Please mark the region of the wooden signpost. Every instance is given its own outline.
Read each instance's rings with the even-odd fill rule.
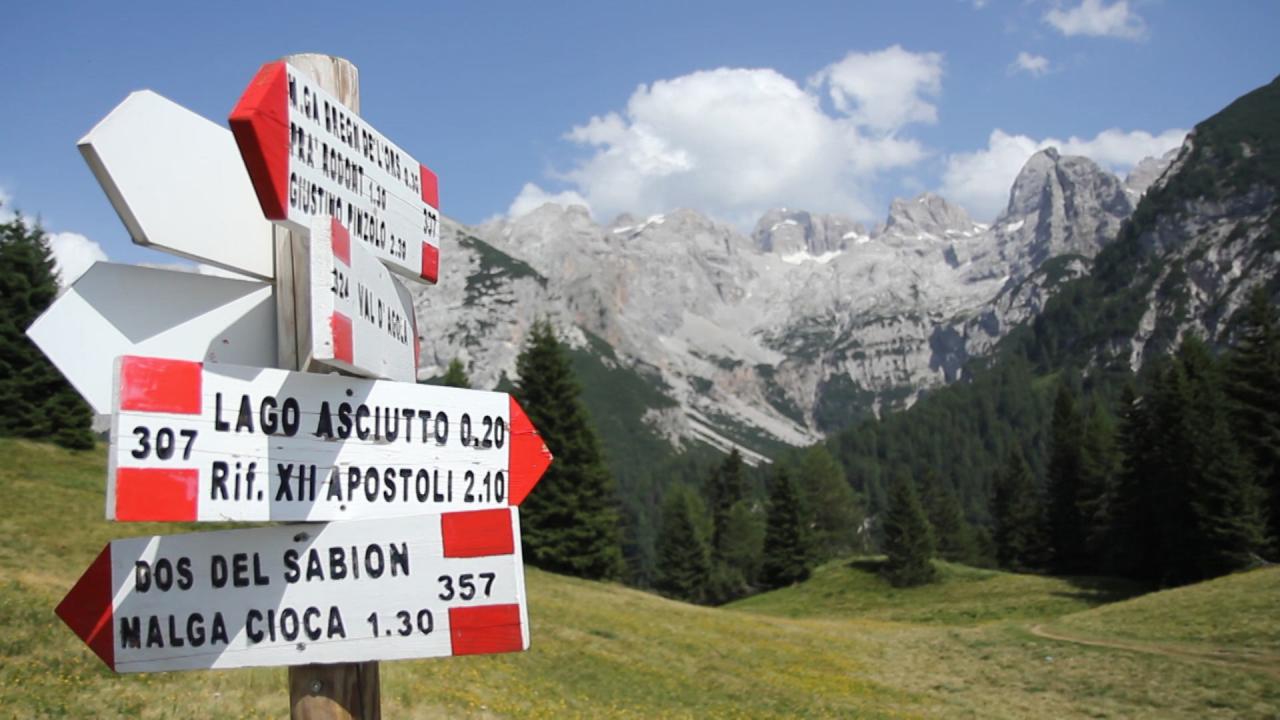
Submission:
[[[109,519],[136,521],[315,521],[395,517],[434,512],[517,506],[524,500],[551,461],[551,455],[516,400],[503,393],[219,364],[128,356],[119,359],[109,458],[107,513]]]
[[[111,669],[119,673],[401,659],[521,651],[530,645],[517,512],[506,508],[385,520],[283,526],[116,540],[107,545],[58,607],[57,613]]]
[[[315,217],[336,217],[350,231],[352,238],[363,244],[393,271],[412,278],[435,283],[438,277],[439,249],[439,208],[437,176],[361,119],[355,111],[285,60],[263,65],[231,114],[229,121],[266,218],[286,225],[291,231],[308,232]]]
[[[310,317],[301,321],[310,323],[310,359],[323,365],[358,375],[415,383],[419,347],[414,308],[409,293],[362,243],[351,243],[350,234],[336,219],[317,217],[313,223],[310,239],[309,303],[303,304]]]
[[[149,91],[131,95],[80,142],[83,153],[136,242],[275,282],[269,285],[98,263],[31,327],[30,335],[96,408],[112,412],[106,515],[116,521],[339,521],[112,541],[57,608],[58,615],[116,672],[287,665],[293,718],[379,718],[378,660],[521,651],[530,645],[517,508],[551,462],[551,454],[516,401],[502,393],[417,385],[417,331],[409,295],[388,272],[435,283],[439,264],[439,190],[435,175],[360,119],[355,67],[338,58],[303,54],[263,66],[231,114],[232,134]],[[316,365],[379,379],[298,372]]]

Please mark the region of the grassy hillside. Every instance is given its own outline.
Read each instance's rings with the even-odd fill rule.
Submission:
[[[836,560],[819,567],[806,583],[744,599],[733,604],[732,608],[785,617],[864,618],[927,624],[970,625],[998,620],[1041,619],[1073,613],[1136,594],[1138,588],[1121,580],[1089,578],[1057,578],[997,572],[936,561],[940,582],[917,588],[895,589],[877,574],[881,559]]]
[[[1248,666],[1053,640],[1033,634],[1032,626],[1068,612],[1074,618],[1100,600],[1095,589],[1082,596],[1078,584],[947,567],[946,584],[906,593],[878,587],[868,571],[829,566],[810,584],[725,610],[689,606],[613,585],[584,582],[530,570],[528,576],[533,649],[522,654],[388,663],[382,665],[383,710],[386,717],[636,717],[1270,717],[1280,712],[1280,678]],[[0,717],[282,717],[287,706],[284,669],[193,672],[114,676],[53,616],[52,608],[105,541],[113,537],[182,530],[174,526],[113,524],[102,521],[103,453],[74,454],[26,442],[0,440],[0,491],[6,511],[0,516]],[[1223,597],[1224,606],[1209,609],[1224,624],[1249,622],[1229,609],[1237,598]],[[843,605],[831,595],[841,581],[855,598]]]
[[[1151,594],[1062,618],[1053,624],[1054,628],[1074,631],[1096,637],[1111,637],[1145,641],[1203,643],[1233,646],[1272,653],[1280,661],[1280,567],[1274,566],[1220,578],[1199,584]]]

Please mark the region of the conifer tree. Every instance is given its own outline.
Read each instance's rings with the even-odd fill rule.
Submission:
[[[721,464],[713,469],[707,485],[707,497],[713,522],[712,544],[713,552],[719,555],[723,554],[723,541],[731,507],[745,497],[746,485],[743,475],[743,464],[741,455],[735,447]]]
[[[1190,426],[1190,480],[1187,499],[1190,504],[1190,515],[1195,519],[1196,551],[1195,556],[1196,565],[1188,576],[1177,579],[1196,580],[1213,577],[1246,567],[1253,562],[1263,545],[1265,524],[1262,508],[1262,495],[1232,433],[1228,420],[1226,399],[1221,389],[1220,375],[1207,347],[1198,338],[1188,337],[1179,349],[1178,362],[1188,379],[1189,399],[1187,410],[1193,420]]]
[[[1082,423],[1075,406],[1074,395],[1068,383],[1064,381],[1059,384],[1053,411],[1047,477],[1048,512],[1050,549],[1053,566],[1060,572],[1079,572],[1085,567],[1085,532],[1080,510]]]
[[[1229,398],[1229,417],[1232,428],[1259,484],[1266,492],[1269,521],[1270,551],[1273,557],[1280,557],[1280,317],[1276,307],[1269,299],[1265,288],[1260,286],[1252,292],[1240,315],[1241,321],[1236,344],[1227,355],[1225,364],[1226,380],[1225,389]]]
[[[1040,517],[1039,504],[1030,470],[1019,448],[1015,446],[1009,454],[1003,470],[996,478],[992,503],[992,512],[994,524],[994,541],[997,561],[1000,567],[1021,571],[1029,569],[1036,564],[1039,542],[1038,538]]]
[[[447,367],[446,372],[441,381],[441,385],[449,387],[468,389],[471,388],[471,382],[463,364],[460,359],[454,358]]]
[[[656,569],[655,588],[669,597],[698,603],[708,599],[707,591],[711,570],[711,560],[704,519],[705,512],[696,495],[685,486],[679,485],[669,489],[664,500],[660,535],[657,544],[658,565]]]
[[[1098,571],[1107,569],[1113,522],[1112,515],[1121,463],[1115,440],[1116,431],[1114,421],[1103,405],[1097,404],[1083,425],[1078,510],[1082,522],[1086,564],[1088,568]]]
[[[765,535],[761,579],[765,588],[780,588],[809,578],[812,552],[809,531],[810,522],[795,481],[787,468],[778,465],[770,482],[768,514]]]
[[[534,565],[552,571],[593,579],[617,577],[622,568],[617,501],[614,482],[603,461],[599,444],[579,396],[580,390],[566,353],[547,320],[534,323],[528,342],[517,359],[518,383],[514,393],[556,459],[521,506],[522,534],[526,558]]]
[[[1132,385],[1126,385],[1121,392],[1117,441],[1120,454],[1120,466],[1117,474],[1113,504],[1110,513],[1109,550],[1106,564],[1111,570],[1130,577],[1148,579],[1158,576],[1160,545],[1159,516],[1153,504],[1154,493],[1152,486],[1156,471],[1153,467],[1158,461],[1154,440],[1155,429],[1149,399],[1140,397]]]
[[[930,561],[934,552],[934,543],[932,531],[926,518],[911,476],[904,468],[894,471],[889,489],[888,503],[883,528],[884,539],[883,548],[887,556],[882,575],[895,587],[906,587],[926,584],[935,578],[935,569]]]
[[[94,442],[90,428],[92,413],[86,404],[25,334],[26,329],[54,300],[58,289],[53,258],[44,231],[38,226],[30,227],[17,215],[0,224],[0,409],[0,435],[50,440],[69,449],[90,449]]]
[[[973,529],[966,520],[957,495],[953,488],[929,467],[925,473],[923,502],[930,525],[933,529],[938,555],[948,561],[963,563],[973,563],[977,555],[976,540]]]
[[[818,444],[803,450],[795,473],[803,504],[808,508],[812,525],[812,539],[816,563],[862,549],[860,534],[864,516],[860,501],[845,477],[843,470],[823,444]]]

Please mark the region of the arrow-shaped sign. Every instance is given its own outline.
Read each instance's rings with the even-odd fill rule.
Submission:
[[[230,131],[153,92],[133,92],[78,142],[82,154],[136,243],[262,279],[273,278],[272,224],[264,219]]]
[[[33,323],[26,333],[99,414],[111,414],[115,357],[132,354],[153,355],[189,360],[256,365],[274,365],[276,354],[276,315],[271,286],[262,283],[135,266],[99,262],[92,266]]]
[[[419,347],[415,314],[410,294],[361,243],[352,243],[348,231],[335,219],[318,218],[311,229],[310,246],[309,301],[297,305],[310,313],[311,359],[330,367],[364,376],[415,382]]]
[[[522,651],[530,644],[517,510],[507,509],[304,526],[282,526],[116,540],[107,545],[56,609],[59,617],[116,673],[367,661]]]
[[[317,521],[386,517],[520,505],[550,463],[552,456],[516,400],[503,393],[198,362],[129,356],[119,359],[109,458],[107,518],[134,521]]]
[[[434,173],[395,145],[307,76],[283,61],[264,64],[230,115],[229,122],[266,218],[285,224],[292,231],[308,233],[315,217],[335,217],[394,272],[416,279],[437,282],[439,257],[439,215],[438,182]]]

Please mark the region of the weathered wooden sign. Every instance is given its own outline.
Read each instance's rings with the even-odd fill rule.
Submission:
[[[28,328],[27,333],[98,414],[109,414],[113,411],[114,359],[121,355],[152,355],[189,360],[234,363],[244,365],[274,365],[276,356],[276,309],[270,284],[166,270],[100,262],[93,265]]]
[[[327,520],[396,517],[415,514],[519,505],[550,463],[551,455],[517,401],[504,393],[167,359],[127,356],[118,360],[108,473],[107,518],[132,521]]]
[[[410,294],[363,245],[351,242],[349,233],[335,218],[317,218],[313,224],[310,240],[310,286],[308,307],[310,314],[311,359],[330,367],[364,376],[415,383],[419,347],[414,309]]]
[[[364,244],[396,273],[436,283],[438,275],[439,249],[439,216],[438,183],[435,174],[395,145],[312,80],[283,60],[262,66],[228,119],[266,219],[283,223],[293,231],[308,232],[315,217],[337,217],[358,242]]]
[[[78,142],[80,151],[136,243],[262,279],[273,278],[271,223],[264,219],[230,131],[153,92],[133,92]]]
[[[517,509],[502,509],[332,524],[282,526],[116,540],[108,544],[57,608],[57,614],[111,668],[118,673],[400,659],[522,651],[530,645]]]

